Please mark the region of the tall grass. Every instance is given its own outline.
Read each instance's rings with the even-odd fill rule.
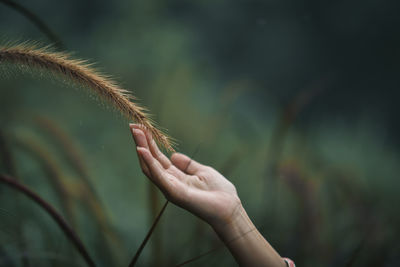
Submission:
[[[77,225],[73,209],[72,200],[69,193],[67,189],[65,178],[59,164],[55,161],[50,152],[34,138],[25,134],[24,136],[17,136],[14,138],[14,142],[18,147],[26,152],[31,155],[33,159],[37,161],[43,170],[50,185],[56,194],[63,210],[68,219],[75,228]]]
[[[166,201],[158,215],[155,219],[152,225],[141,244],[135,254],[129,265],[129,267],[131,267],[135,266],[143,250],[150,238],[155,229],[169,202],[170,201]]]
[[[6,185],[29,198],[33,201],[49,214],[53,220],[57,223],[60,228],[71,242],[88,265],[88,266],[95,267],[96,265],[86,249],[84,245],[72,228],[68,225],[60,214],[47,202],[34,192],[27,187],[16,181],[15,178],[2,174],[0,174],[0,182],[5,185]]]
[[[163,214],[163,210],[160,207],[160,203],[159,190],[153,183],[149,182],[148,184],[148,188],[149,210],[150,208],[149,217],[149,221],[152,222],[162,215],[162,213],[160,216],[160,210],[161,210]],[[163,261],[162,248],[162,233],[160,233],[160,227],[158,230],[158,235],[154,236],[152,242],[152,254],[157,256],[154,260],[154,264],[155,266],[159,266],[161,265]]]
[[[0,154],[1,162],[3,163],[4,171],[9,175],[15,179],[19,180],[16,164],[13,152],[11,148],[12,143],[6,134],[0,129]],[[23,241],[18,243],[18,246],[21,251],[25,251],[27,249],[27,245],[25,242],[25,237],[23,233],[22,226],[22,222],[18,222],[16,226],[17,226],[17,232],[18,238]],[[21,207],[19,198],[15,196],[13,203],[14,208],[21,216],[23,220],[26,218],[25,214],[21,211]],[[21,261],[22,266],[30,266],[28,257],[22,254]]]
[[[40,131],[46,134],[49,139],[53,140],[56,146],[57,151],[77,174],[80,179],[80,192],[70,192],[70,194],[74,194],[78,201],[82,201],[90,213],[94,218],[99,227],[101,237],[103,237],[102,241],[108,248],[108,250],[113,252],[112,256],[117,258],[116,261],[121,262],[122,255],[125,251],[120,237],[111,222],[111,219],[106,209],[91,180],[89,168],[85,165],[86,159],[84,154],[75,141],[56,121],[52,120],[45,116],[41,115],[37,115],[32,118],[37,125]],[[72,188],[68,190],[76,191]]]
[[[133,120],[147,128],[152,134],[155,140],[168,151],[174,151],[170,138],[164,134],[161,130],[157,128],[147,113],[144,108],[131,101],[136,100],[128,91],[120,87],[112,80],[108,77],[100,73],[84,60],[80,60],[72,59],[69,54],[51,51],[49,47],[40,47],[28,44],[21,44],[17,45],[0,47],[0,64],[10,63],[33,70],[37,69],[43,71],[47,71],[57,76],[60,76],[75,84],[89,88],[98,95],[109,102],[130,120]]]
[[[354,183],[356,179],[349,170],[339,171],[330,169],[330,162],[324,162],[323,166],[316,164],[311,167],[304,163],[311,159],[305,157],[300,163],[301,168],[295,169],[290,166],[283,165],[289,142],[291,130],[304,110],[316,99],[318,94],[326,87],[329,80],[323,77],[310,85],[291,99],[287,105],[282,107],[276,125],[272,125],[272,138],[268,141],[268,159],[259,166],[252,165],[243,171],[241,179],[246,179],[246,187],[259,187],[258,180],[252,180],[250,176],[255,173],[259,174],[266,170],[263,176],[268,182],[268,189],[262,197],[269,198],[266,204],[257,206],[257,214],[268,214],[256,223],[266,229],[267,237],[278,236],[275,240],[271,239],[283,255],[291,257],[300,265],[309,266],[361,266],[360,261],[368,261],[366,266],[391,265],[399,256],[395,230],[398,220],[396,216],[389,222],[382,222],[392,218],[385,218],[385,207],[381,204],[374,204],[382,201],[360,190],[361,184]],[[85,164],[86,160],[69,137],[52,123],[42,121],[38,123],[41,130],[47,131],[47,137],[56,141],[58,147],[57,156],[63,156],[79,177],[77,189],[72,195],[73,188],[69,184],[65,185],[68,195],[88,207],[89,221],[96,221],[100,226],[102,234],[113,230],[110,220],[89,178],[90,172]],[[25,44],[25,50],[30,50],[23,55],[18,55],[19,59],[13,59],[0,53],[0,66],[4,63],[16,64],[27,69],[36,69],[52,73],[78,85],[88,87],[118,108],[130,119],[138,121],[138,116],[126,109],[126,102],[115,101],[119,94],[110,95],[109,88],[98,89],[93,81],[92,76],[78,75],[74,68],[66,69],[66,61],[72,60],[70,56],[62,53],[55,53],[49,48],[39,48]],[[207,119],[208,124],[201,128],[207,142],[214,144],[221,131],[229,127],[227,118],[232,114],[230,106],[242,91],[236,81],[224,91],[222,100],[215,105],[218,111]],[[232,153],[222,165],[218,168],[224,175],[229,176],[237,164],[246,158],[253,160],[258,154],[257,148],[253,149],[246,154],[243,150],[249,143],[259,144],[261,140],[249,140],[243,145],[233,149]],[[139,265],[138,259],[144,248],[151,236],[165,209],[158,206],[157,189],[151,184],[149,191],[151,218],[157,217],[135,255],[136,260],[134,264]],[[148,87],[162,88],[153,95],[152,100],[158,97],[161,101],[155,108],[161,109],[170,90],[165,90],[164,84],[170,87],[183,87],[179,78],[172,82],[169,74],[163,70],[165,77],[162,81],[157,76],[156,83]],[[10,148],[7,143],[7,137],[3,143],[0,135],[0,152],[6,172],[12,176],[18,178],[17,172],[23,165],[15,165]],[[195,255],[200,253],[199,241],[207,238],[199,231],[195,231],[192,238],[191,248]],[[329,179],[328,190],[322,186],[313,187],[312,181],[307,179],[310,171],[322,177],[318,185],[322,185]],[[176,250],[176,253],[182,253],[182,247],[171,237],[165,250]],[[222,245],[187,261],[178,266],[191,263],[225,246]],[[158,118],[167,116],[172,106],[177,105],[172,96],[167,106]],[[287,196],[281,195],[278,187],[283,183],[294,193]],[[192,137],[195,131],[186,127],[183,131],[188,137],[187,142],[198,142]],[[383,231],[394,231],[394,235],[382,241],[377,239],[386,237]],[[159,256],[155,254],[159,250],[156,243],[154,249],[150,254],[151,260]],[[285,242],[286,238],[282,238],[282,229],[290,230],[284,236],[291,236],[290,242]],[[354,234],[362,236],[352,244],[348,235]],[[83,66],[87,69],[93,69],[84,62],[75,61],[77,66]],[[342,226],[349,222],[354,229],[350,232],[342,230],[349,226]],[[7,251],[0,252],[0,257],[13,260],[13,258],[7,256]],[[292,204],[295,208],[294,214],[278,207],[292,208]],[[375,215],[379,216],[377,225],[370,225]],[[121,91],[122,97],[131,100],[126,91]],[[194,109],[187,112],[191,124],[195,121],[190,115]],[[262,118],[257,120],[257,125],[268,123]],[[194,84],[199,82],[185,76],[180,74]],[[10,0],[0,0],[0,3],[12,3],[16,3]],[[7,204],[14,208],[14,197]],[[317,209],[323,210],[324,214],[315,214]],[[38,50],[43,50],[35,56],[30,55]],[[120,222],[128,217],[115,218]],[[151,43],[154,39],[148,38],[145,42]],[[126,37],[123,41],[129,43],[130,39]],[[121,43],[116,41],[116,47],[120,47]],[[46,31],[41,31],[51,40]],[[149,36],[158,35],[150,31]],[[244,104],[242,108],[248,108],[249,104]],[[317,155],[318,159],[322,161],[322,155]],[[370,172],[371,168],[366,166],[365,170]],[[155,62],[153,66],[158,67],[159,62]],[[243,200],[246,201],[246,195],[242,194]],[[148,117],[144,110],[140,109],[143,114]],[[118,183],[124,183],[123,179],[119,179]],[[142,23],[139,17],[135,22]],[[100,76],[100,81],[103,77],[96,72],[95,75]],[[264,130],[263,136],[270,133]],[[287,229],[286,224],[294,225]],[[387,173],[377,171],[378,175]],[[394,180],[390,187],[396,186]],[[169,41],[174,39],[168,34]],[[25,222],[26,217],[22,217],[21,221]],[[104,164],[111,164],[107,159]],[[114,243],[110,242],[111,246],[115,248]],[[369,197],[371,201],[363,201]],[[59,59],[66,56],[67,60]],[[392,206],[396,203],[386,203]],[[273,214],[268,212],[270,207]],[[49,56],[53,56],[53,63]],[[235,123],[243,120],[239,118]],[[317,263],[306,265],[310,262]],[[7,45],[7,49],[13,48]],[[245,90],[251,90],[250,86]],[[125,105],[125,109],[119,106]],[[342,264],[336,264],[338,260]],[[39,54],[48,55],[43,57]],[[168,68],[173,69],[169,64]],[[241,190],[246,188],[237,188]]]

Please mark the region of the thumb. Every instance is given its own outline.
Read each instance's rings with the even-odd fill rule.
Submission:
[[[180,153],[175,153],[171,156],[171,160],[172,164],[185,173],[192,175],[196,173],[200,170],[205,167],[205,166],[199,163],[185,155]]]

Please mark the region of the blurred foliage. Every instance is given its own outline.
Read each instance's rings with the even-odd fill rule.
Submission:
[[[73,51],[76,57],[92,59],[102,71],[112,75],[147,106],[156,120],[179,144],[178,151],[191,155],[197,150],[195,159],[218,169],[235,184],[244,205],[260,230],[281,255],[292,258],[300,266],[398,266],[400,248],[396,240],[399,233],[398,192],[400,184],[398,104],[399,93],[400,19],[397,13],[399,4],[394,1],[250,1],[104,1],[24,1],[17,1],[40,18],[61,40],[68,51]],[[140,171],[127,121],[91,96],[58,81],[52,81],[46,73],[28,75],[2,66],[0,77],[1,172],[13,175],[53,205],[74,228],[100,266],[127,266],[165,200],[150,184]],[[31,201],[0,185],[0,266],[84,266],[84,262],[52,220]],[[180,208],[169,205],[138,262],[140,266],[173,266],[221,245],[208,226]],[[26,18],[6,5],[0,5],[0,28],[2,42],[32,40],[49,43],[45,35]],[[221,248],[187,265],[194,266],[232,266],[234,262],[227,249]]]

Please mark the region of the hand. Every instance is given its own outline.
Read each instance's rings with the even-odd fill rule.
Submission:
[[[280,267],[287,266],[285,262],[263,237],[255,227],[248,216],[243,207],[233,184],[212,168],[201,164],[180,153],[174,153],[170,159],[159,150],[149,131],[139,125],[129,124],[137,147],[137,151],[142,171],[154,184],[160,188],[168,200],[200,217],[211,225],[221,239],[226,245],[240,266],[263,266]]]
[[[174,153],[170,159],[161,152],[152,137],[149,131],[140,125],[134,124],[130,124],[131,131],[137,147],[137,152],[143,173],[162,191],[167,199],[173,203],[185,209],[203,219],[213,227],[218,228],[230,223],[234,220],[236,215],[242,208],[241,202],[238,196],[234,185],[230,182],[218,172],[212,168],[201,164],[180,153]]]

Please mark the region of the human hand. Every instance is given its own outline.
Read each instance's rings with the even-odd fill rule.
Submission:
[[[236,190],[233,184],[213,168],[201,164],[180,153],[174,153],[170,159],[161,152],[152,137],[150,132],[140,125],[136,124],[130,124],[131,131],[137,147],[137,153],[143,173],[160,189],[168,200],[196,215],[208,223],[213,227],[221,227],[229,223],[234,220],[237,212],[241,210],[242,206]]]

